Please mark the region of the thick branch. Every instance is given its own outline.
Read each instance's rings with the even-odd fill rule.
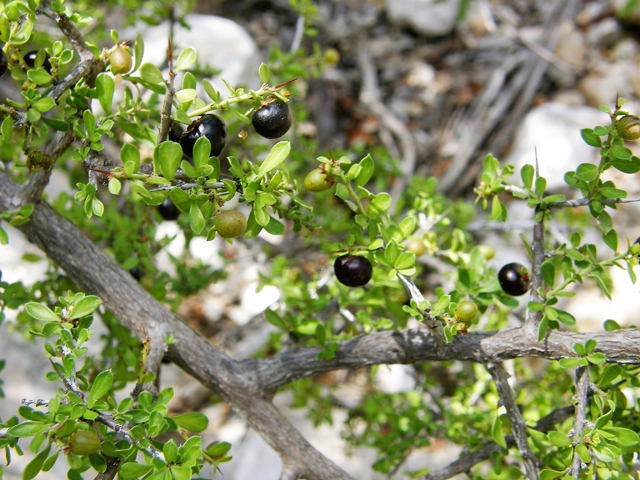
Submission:
[[[332,360],[320,360],[316,358],[321,348],[315,347],[290,348],[279,352],[271,357],[258,360],[244,360],[245,367],[254,369],[257,380],[265,390],[274,390],[295,380],[339,369],[356,370],[366,366],[381,364],[409,364],[430,361],[470,361],[482,363],[524,357],[536,357],[557,360],[568,357],[575,357],[576,353],[573,347],[576,342],[583,343],[592,338],[597,341],[596,351],[604,353],[610,362],[640,364],[640,333],[639,329],[621,330],[612,332],[584,333],[562,332],[554,330],[541,342],[521,328],[490,332],[482,332],[454,336],[452,343],[440,346],[425,328],[400,331],[374,332],[339,342],[340,347]]]
[[[84,236],[75,225],[60,216],[43,201],[36,203],[29,222],[19,228],[55,263],[64,270],[81,290],[100,297],[111,312],[140,339],[145,338],[145,331],[151,338],[158,338],[157,332],[172,334],[178,342],[168,349],[168,357],[205,386],[218,394],[248,422],[281,457],[286,468],[309,480],[350,479],[348,475],[314,448],[279,412],[267,398],[255,380],[253,372],[213,346],[210,342],[170,312],[147,292],[110,257]],[[0,172],[0,211],[11,209],[11,200],[19,190],[19,185]]]

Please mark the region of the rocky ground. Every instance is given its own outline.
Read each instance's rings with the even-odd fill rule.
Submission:
[[[304,128],[324,146],[349,148],[364,143],[384,145],[402,172],[392,187],[398,193],[415,172],[439,177],[442,191],[454,196],[470,196],[486,152],[518,166],[537,160],[551,190],[564,192],[563,173],[595,158],[595,152],[581,140],[578,129],[606,123],[607,117],[596,108],[601,104],[613,105],[617,94],[628,99],[628,110],[637,114],[640,96],[639,43],[640,11],[624,12],[625,0],[559,1],[442,0],[320,0],[314,25],[319,35],[302,43],[316,42],[339,53],[339,62],[325,70],[318,79],[301,82],[311,117]],[[286,51],[297,45],[301,22],[287,0],[228,0],[216,2],[199,2],[191,31],[178,31],[177,42],[197,45],[201,60],[220,66],[231,83],[255,82],[256,66],[265,59],[273,42]],[[258,319],[262,310],[280,299],[276,287],[256,291],[263,258],[238,243],[238,257],[246,259],[234,267],[225,283],[211,285],[207,291],[185,302],[180,312],[185,318],[206,324],[224,324],[228,329],[213,340],[227,346],[238,357],[248,357],[262,346],[272,326]],[[279,477],[280,461],[264,442],[223,406],[203,407],[210,419],[209,439],[230,440],[236,460],[221,468],[225,478],[235,480],[255,478],[275,479]],[[584,330],[600,329],[603,321],[611,317],[626,326],[637,322],[640,298],[626,271],[614,272],[614,302],[587,287],[566,306]],[[22,397],[45,398],[52,393],[29,381],[41,378],[47,367],[38,345],[33,355],[23,354],[29,346],[16,335],[0,338],[0,349],[8,364],[2,376],[7,397],[0,405],[2,419],[14,413]],[[340,436],[340,417],[330,426],[315,431],[302,410],[288,410],[290,416],[314,444],[358,479],[387,479],[370,471],[375,453],[362,449],[347,457]],[[486,221],[481,214],[472,227],[481,241],[494,245],[499,252],[493,266],[527,258],[518,241],[504,241],[502,230],[530,235],[532,222],[529,212],[516,206],[505,228]],[[0,247],[3,281],[35,282],[46,270],[46,261],[26,264],[17,260],[25,253],[36,251],[16,231],[10,230],[11,245]],[[204,406],[209,393],[173,369],[167,369],[162,381],[181,385],[172,407],[177,411]],[[407,460],[406,469],[442,466],[457,457],[457,448],[440,444],[429,451],[417,451]],[[411,366],[379,371],[378,381],[387,392],[413,388]],[[631,203],[618,211],[620,242],[640,236],[638,207]],[[221,243],[203,245],[191,243],[193,255],[219,268]],[[179,254],[185,241],[171,223],[163,223],[158,234],[178,235],[167,251]],[[167,26],[145,30],[145,44],[150,45],[166,37]],[[612,178],[629,190],[631,197],[638,197],[637,177]],[[340,393],[346,398],[359,396],[357,381]],[[567,230],[551,223],[552,235],[566,239]],[[17,461],[5,478],[16,478],[23,462]],[[54,183],[48,194],[55,196],[63,181]],[[286,393],[278,401],[285,410],[290,403]],[[62,478],[59,471],[38,478]],[[594,243],[600,244],[599,233],[593,231]],[[160,260],[170,272],[170,261]]]

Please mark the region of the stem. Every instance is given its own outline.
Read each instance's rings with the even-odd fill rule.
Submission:
[[[228,107],[227,106],[249,100],[255,100],[254,96],[252,92],[250,92],[237,97],[228,98],[220,103],[212,102],[205,106],[199,109],[193,111],[188,114],[190,118],[202,115],[212,110],[221,109]],[[263,96],[274,91],[272,88],[262,86],[255,94],[259,96]]]
[[[350,195],[355,202],[361,215],[367,219],[369,218],[362,205],[359,198],[356,193],[352,186],[350,181],[347,180],[343,172],[341,172],[339,177],[345,185]]]

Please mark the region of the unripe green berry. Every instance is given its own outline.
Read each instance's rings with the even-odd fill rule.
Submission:
[[[318,168],[313,170],[308,174],[304,180],[303,185],[306,189],[312,192],[320,192],[325,191],[331,188],[335,184],[335,179],[328,177],[327,174]]]
[[[640,139],[640,120],[637,116],[629,115],[625,115],[617,120],[616,125],[616,129],[619,136],[625,140],[636,140]]]
[[[468,323],[472,321],[476,317],[478,310],[477,305],[470,301],[462,301],[457,307],[455,311],[455,315],[458,320],[464,323]]]
[[[79,430],[71,435],[69,442],[70,452],[80,456],[93,454],[98,451],[101,443],[99,438],[95,432],[87,430]]]
[[[426,246],[423,240],[416,238],[412,238],[409,242],[407,246],[407,251],[414,253],[416,257],[423,255],[426,251]]]
[[[123,74],[129,72],[132,66],[132,58],[131,53],[122,47],[117,47],[114,51],[110,56],[111,72],[114,74]]]
[[[236,210],[228,210],[220,213],[215,219],[214,225],[218,234],[224,238],[234,238],[238,237],[244,233],[247,227],[247,220],[243,214]]]
[[[480,251],[486,260],[490,260],[495,257],[496,253],[495,249],[492,247],[488,245],[483,244],[478,247]]]

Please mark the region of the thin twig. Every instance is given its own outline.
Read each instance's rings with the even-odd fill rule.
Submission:
[[[429,328],[438,344],[441,345],[446,345],[446,339],[444,335],[443,326],[441,322],[427,311],[418,308],[424,320],[424,322]],[[408,294],[419,306],[425,299],[423,295],[414,283],[412,278],[398,273],[397,276]]]
[[[516,401],[515,395],[508,382],[509,376],[504,367],[503,363],[488,362],[486,366],[494,381],[503,404],[506,409],[514,435],[514,440],[519,449],[524,464],[526,476],[529,480],[537,480],[539,471],[538,466],[538,460],[529,445],[526,430],[526,425]]]
[[[159,128],[159,133],[157,141],[158,144],[162,143],[166,139],[172,123],[171,112],[175,92],[174,85],[174,81],[176,74],[173,70],[173,59],[171,39],[170,37],[168,40],[168,58],[169,72],[168,74],[169,78],[164,80],[166,87],[166,94],[163,103],[161,118],[161,122]]]
[[[358,58],[363,77],[360,101],[377,116],[381,123],[392,132],[399,142],[400,149],[403,157],[400,167],[402,175],[393,185],[390,193],[395,205],[413,175],[417,158],[417,152],[414,138],[409,130],[382,101],[374,64],[369,51],[362,41],[358,49]]]

